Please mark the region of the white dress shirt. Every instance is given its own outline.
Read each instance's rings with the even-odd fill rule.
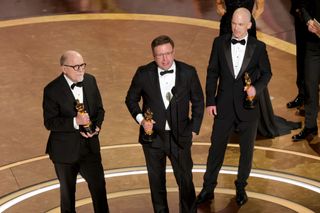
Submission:
[[[65,78],[73,95],[76,100],[78,99],[80,103],[83,103],[83,87],[79,87],[75,86],[72,90],[71,86],[74,82],[69,79],[65,74],[64,76]],[[76,123],[76,119],[74,116],[73,123],[75,129],[79,129],[79,125]]]
[[[245,53],[248,38],[248,34],[247,36],[243,38],[246,42],[245,41],[245,45],[243,45],[239,43],[233,44],[231,42],[231,48],[232,58],[234,73],[236,79],[240,71],[243,61]]]
[[[175,86],[176,74],[176,65],[174,61],[172,65],[168,70],[173,70],[173,73],[168,73],[164,75],[160,75],[160,72],[164,71],[164,70],[158,67],[158,74],[160,87],[162,98],[164,104],[166,109],[167,109],[173,96],[172,92],[171,91],[174,86]],[[142,114],[138,114],[136,117],[137,122],[141,125],[141,123],[144,118]],[[168,122],[169,121],[166,121],[165,130],[170,130],[170,128]]]

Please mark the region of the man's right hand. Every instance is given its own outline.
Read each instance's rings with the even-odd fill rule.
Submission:
[[[320,29],[314,20],[310,19],[307,23],[308,29],[310,32],[315,33],[319,38],[320,36]]]
[[[217,110],[216,106],[209,106],[207,107],[206,108],[206,109],[208,113],[209,116],[216,116],[217,114]]]
[[[152,120],[150,121],[146,121],[148,120],[143,119],[141,123],[141,124],[143,127],[145,132],[149,132],[152,131],[153,127],[153,124],[156,122]]]
[[[76,117],[76,121],[77,125],[85,125],[89,123],[90,123],[90,118],[88,113],[80,113],[78,112]]]
[[[94,136],[99,134],[100,130],[100,128],[98,127],[96,127],[95,132],[91,134],[87,132],[80,132],[81,135],[86,138],[92,138]]]

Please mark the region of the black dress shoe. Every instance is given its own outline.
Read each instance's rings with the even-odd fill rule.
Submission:
[[[287,103],[287,108],[294,108],[302,106],[304,103],[304,98],[300,97],[302,96],[298,96],[292,101]]]
[[[196,204],[200,204],[205,202],[210,201],[213,199],[214,199],[214,195],[211,191],[211,193],[206,191],[207,190],[202,189],[198,196],[197,195]]]
[[[237,188],[236,191],[236,201],[239,206],[241,206],[245,204],[248,200],[248,198],[246,192],[244,188]]]
[[[305,114],[305,110],[304,106],[299,107],[296,109],[298,109],[296,114],[300,116],[303,116],[304,118]]]
[[[292,137],[292,141],[295,142],[296,142],[306,139],[309,141],[310,141],[314,138],[312,137],[318,134],[318,127],[310,128],[308,128],[304,127],[300,133],[293,136]]]

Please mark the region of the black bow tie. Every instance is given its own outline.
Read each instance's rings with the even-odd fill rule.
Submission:
[[[76,82],[78,83],[74,83],[71,85],[71,89],[74,89],[75,86],[80,87],[84,86],[83,85],[83,82]]]
[[[173,70],[164,70],[166,71],[161,71],[160,74],[162,76],[169,73],[173,73]]]
[[[233,44],[240,43],[241,45],[245,45],[246,42],[245,39],[240,40],[232,39],[231,40],[232,45]]]

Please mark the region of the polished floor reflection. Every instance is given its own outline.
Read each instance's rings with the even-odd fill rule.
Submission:
[[[1,87],[0,105],[2,122],[0,122],[0,212],[59,212],[59,192],[55,174],[51,162],[44,153],[48,133],[43,126],[41,105],[43,87],[52,79],[59,74],[58,60],[62,52],[68,49],[74,49],[82,53],[88,66],[87,70],[97,77],[106,111],[105,122],[100,136],[110,208],[111,212],[152,212],[152,208],[143,154],[140,146],[137,142],[138,127],[130,116],[124,104],[124,98],[133,74],[138,66],[152,60],[149,44],[154,37],[160,34],[169,34],[176,41],[176,58],[194,65],[197,69],[203,87],[204,86],[207,63],[213,38],[218,34],[218,17],[215,12],[215,7],[212,0],[158,0],[154,1],[138,0],[93,0],[75,1],[25,0],[16,1],[0,0],[0,54],[0,71]],[[320,212],[320,177],[319,136],[309,143],[305,141],[297,143],[291,142],[291,135],[300,131],[296,130],[290,134],[271,139],[257,138],[254,156],[253,168],[248,187],[249,202],[240,209],[234,202],[234,188],[233,183],[238,162],[239,148],[237,144],[229,144],[214,201],[199,207],[198,212],[217,212],[222,213],[245,212]],[[258,20],[259,38],[266,42],[273,71],[273,77],[269,85],[269,89],[275,114],[293,121],[303,121],[303,117],[296,115],[296,110],[286,108],[286,103],[296,95],[295,78],[295,62],[293,28],[290,15],[288,14],[289,0],[282,1],[266,1],[265,14]],[[206,114],[200,135],[195,138],[192,150],[194,163],[194,182],[198,193],[201,188],[210,139],[212,121]],[[89,193],[80,176],[77,191],[77,212],[84,213],[93,212]],[[178,198],[177,187],[169,164],[167,178],[170,212],[178,212]]]

